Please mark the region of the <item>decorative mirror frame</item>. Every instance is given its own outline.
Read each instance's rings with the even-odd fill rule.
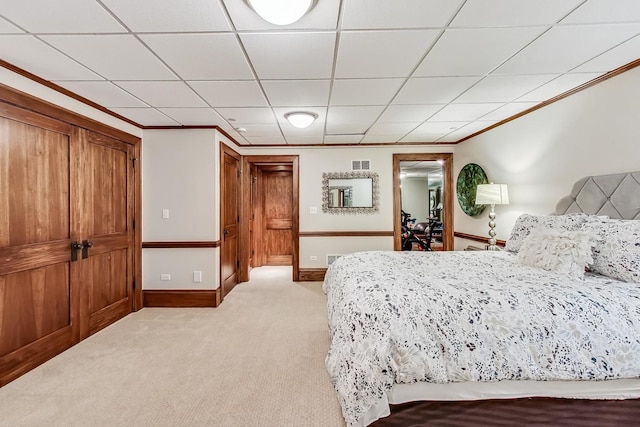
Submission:
[[[369,214],[378,212],[379,208],[379,178],[377,173],[371,172],[331,172],[327,173],[323,173],[322,188],[323,188],[322,197],[322,210],[324,213],[337,214]],[[329,179],[357,179],[359,178],[372,179],[372,207],[329,207],[329,192],[330,188],[329,183]]]

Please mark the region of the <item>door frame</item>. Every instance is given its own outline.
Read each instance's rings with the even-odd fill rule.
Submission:
[[[252,165],[292,165],[293,192],[292,197],[292,235],[293,243],[292,266],[293,268],[292,281],[299,281],[299,155],[248,155],[242,157],[242,171],[249,171]],[[239,230],[240,244],[240,262],[239,281],[249,281],[249,262],[251,246],[249,228],[243,224],[249,224],[250,217],[252,208],[251,203],[251,178],[250,173],[242,173],[241,184],[242,191],[241,208],[241,226]]]
[[[400,214],[401,208],[400,171],[400,161],[434,161],[441,160],[443,171],[444,212],[443,221],[443,250],[453,250],[454,244],[453,215],[453,194],[454,190],[453,183],[453,153],[403,153],[401,154],[393,154],[393,208],[394,220],[394,250],[398,251],[401,250],[401,218]]]

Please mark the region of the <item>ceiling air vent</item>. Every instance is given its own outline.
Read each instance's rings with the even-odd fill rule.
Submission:
[[[335,254],[331,255],[327,254],[326,259],[327,266],[331,265],[334,262],[343,255],[339,254]]]
[[[355,171],[362,171],[371,170],[371,161],[369,160],[352,160],[352,170]]]

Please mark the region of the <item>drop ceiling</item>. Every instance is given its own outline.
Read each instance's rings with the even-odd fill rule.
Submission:
[[[371,144],[390,143],[452,143],[639,58],[640,54],[640,1],[630,0],[320,0],[310,13],[294,24],[280,28],[262,21],[242,0],[3,0],[0,4],[0,59],[52,82],[144,126],[218,126],[243,145]],[[286,122],[284,114],[297,109],[318,113],[318,120],[308,129],[296,129]]]

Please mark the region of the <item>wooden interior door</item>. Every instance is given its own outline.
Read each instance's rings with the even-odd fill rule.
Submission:
[[[72,277],[77,274],[77,264],[71,262],[71,241],[77,237],[73,226],[75,212],[71,201],[76,196],[75,177],[76,166],[71,160],[76,154],[70,138],[71,126],[0,102],[0,387],[74,344],[74,325],[77,321],[70,299],[79,288],[72,288]]]
[[[222,232],[221,255],[221,274],[222,296],[224,298],[238,282],[239,255],[238,246],[238,228],[240,217],[240,157],[236,153],[229,149],[223,149],[222,153],[221,208],[221,224]]]
[[[133,146],[94,132],[79,130],[79,139],[83,153],[82,162],[81,184],[83,188],[83,196],[81,202],[82,255],[83,281],[83,300],[80,308],[83,321],[81,325],[81,339],[94,333],[133,311],[134,294],[133,289],[133,266],[134,244],[133,219],[134,215],[134,197]]]
[[[293,251],[293,235],[292,231],[293,221],[293,174],[290,166],[282,166],[262,167],[263,186],[263,242],[264,264],[269,265],[292,265]]]

